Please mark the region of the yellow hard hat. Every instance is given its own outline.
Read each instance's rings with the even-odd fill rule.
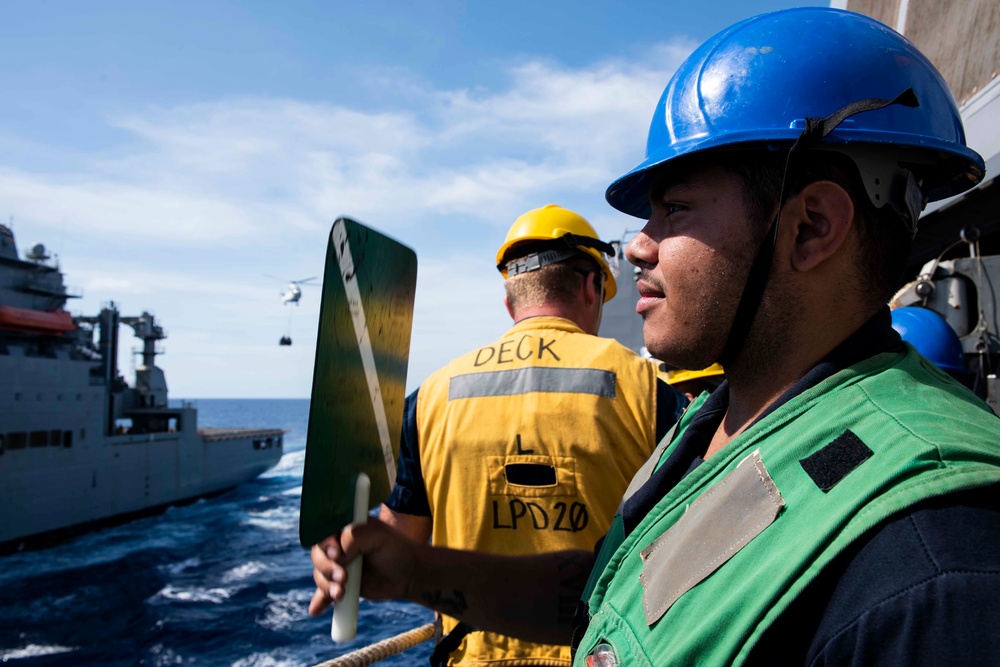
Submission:
[[[669,385],[675,385],[675,384],[691,380],[722,375],[724,374],[724,370],[720,364],[716,363],[702,370],[690,370],[676,369],[668,371],[666,380]]]
[[[497,268],[505,278],[509,278],[507,254],[513,247],[532,242],[564,240],[568,248],[565,254],[557,250],[535,253],[531,262],[524,262],[513,275],[537,269],[543,266],[568,259],[577,251],[586,253],[598,262],[604,275],[604,302],[610,300],[617,292],[615,277],[617,273],[617,252],[614,245],[601,241],[592,226],[582,216],[556,205],[551,204],[526,212],[515,220],[496,256]]]

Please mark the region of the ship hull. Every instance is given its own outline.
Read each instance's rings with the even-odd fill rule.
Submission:
[[[0,452],[0,552],[50,543],[54,536],[71,533],[218,493],[255,478],[276,464],[282,454],[282,431],[274,429],[207,429],[199,433],[195,408],[191,407],[145,411],[144,418],[158,411],[171,426],[164,432],[107,434],[113,394],[89,371],[94,364],[65,357],[36,357],[15,345],[7,345],[6,354],[0,355]]]

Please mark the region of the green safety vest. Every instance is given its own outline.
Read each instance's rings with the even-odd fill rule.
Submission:
[[[815,577],[847,546],[888,517],[925,499],[1000,482],[1000,422],[984,403],[909,347],[906,352],[879,354],[843,370],[798,395],[739,435],[670,490],[626,537],[618,516],[610,529],[584,595],[589,604],[590,624],[579,645],[574,664],[583,665],[594,648],[613,652],[619,665],[730,665],[743,663],[758,639]],[[665,461],[704,400],[704,396],[686,414],[657,461]],[[638,476],[648,478],[652,465]]]

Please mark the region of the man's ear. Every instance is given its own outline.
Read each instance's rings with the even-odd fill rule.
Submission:
[[[788,215],[782,215],[782,225],[789,225],[789,235],[794,238],[790,255],[790,263],[795,270],[804,271],[812,270],[837,252],[846,239],[853,223],[855,208],[851,197],[843,187],[831,181],[816,181],[807,185],[795,196],[789,199],[783,209]]]
[[[503,300],[506,308],[512,320],[516,320],[515,314],[510,304],[509,300],[509,296],[505,293]]]
[[[593,271],[586,274],[584,281],[585,304],[590,305],[597,302],[603,302],[603,291],[597,282],[598,278],[598,274]]]

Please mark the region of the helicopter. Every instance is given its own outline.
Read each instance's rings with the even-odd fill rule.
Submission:
[[[301,285],[305,285],[314,286],[311,281],[316,280],[316,276],[304,279],[288,281],[288,285],[285,291],[281,293],[282,304],[285,305],[294,303],[298,307],[302,294]],[[279,340],[279,346],[292,346],[291,331],[291,319],[292,311],[289,311],[288,331]],[[266,277],[281,281],[279,278],[264,273]]]
[[[316,277],[289,281],[288,286],[285,291],[281,293],[282,303],[287,304],[294,303],[297,307],[302,295],[300,285],[311,285],[311,281],[316,280]],[[277,280],[282,280],[267,274],[263,274],[267,277]]]

